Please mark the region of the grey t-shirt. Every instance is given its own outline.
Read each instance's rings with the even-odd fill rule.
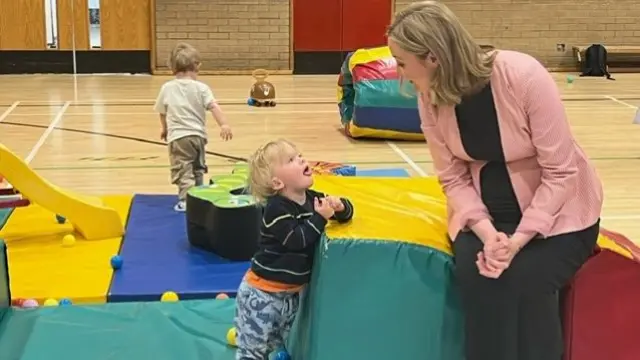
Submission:
[[[207,140],[206,121],[206,117],[207,107],[216,100],[209,86],[197,80],[189,79],[174,79],[163,84],[155,103],[154,110],[161,114],[166,114],[167,126],[167,143],[183,137],[193,135],[200,136]]]

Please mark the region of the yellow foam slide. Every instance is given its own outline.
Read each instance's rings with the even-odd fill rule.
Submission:
[[[0,143],[0,174],[9,182],[27,199],[56,214],[63,216],[73,225],[75,230],[84,238],[88,240],[93,240],[120,237],[125,233],[123,223],[117,211],[104,205],[101,199],[90,197],[82,197],[63,190],[52,184],[33,171],[23,160],[5,146]]]

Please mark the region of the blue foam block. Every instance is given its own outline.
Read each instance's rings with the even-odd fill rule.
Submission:
[[[366,128],[384,130],[390,130],[409,133],[422,133],[421,126],[421,122],[416,108],[396,108],[374,107],[362,107],[356,105],[353,117],[353,123],[359,127]]]
[[[172,209],[178,198],[172,195],[136,195],[133,199],[124,241],[120,252],[124,265],[114,275],[108,296],[108,302],[139,301],[155,301],[166,291],[174,291],[183,299],[213,298],[219,292],[234,296],[241,280],[249,266],[249,262],[232,262],[221,258],[211,253],[192,247],[187,241],[185,213],[179,213]]]
[[[356,169],[356,176],[365,177],[410,177],[409,173],[406,169],[400,168],[390,168],[386,169]]]

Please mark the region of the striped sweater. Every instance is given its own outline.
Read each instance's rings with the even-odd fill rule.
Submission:
[[[261,278],[266,280],[278,282],[283,284],[300,285],[309,283],[315,250],[328,221],[314,210],[314,197],[323,198],[324,194],[311,190],[307,190],[306,202],[301,205],[287,198],[277,195],[268,199],[263,215],[263,222],[261,226],[261,237],[258,250],[251,261],[251,271]],[[340,198],[345,207],[343,212],[336,212],[332,219],[341,222],[346,222],[352,219],[354,211],[353,206],[348,199]]]

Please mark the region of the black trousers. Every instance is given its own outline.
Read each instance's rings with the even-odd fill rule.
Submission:
[[[463,310],[465,314],[466,360],[562,360],[564,347],[561,324],[559,292],[571,279],[591,254],[597,242],[600,221],[583,231],[564,234],[543,239],[533,239],[516,255],[508,269],[496,280],[481,276],[476,265],[477,255],[483,248],[483,242],[472,232],[460,232],[454,241],[453,248],[456,265],[456,275],[461,294]],[[515,230],[515,226],[494,224],[498,230],[510,234]]]

